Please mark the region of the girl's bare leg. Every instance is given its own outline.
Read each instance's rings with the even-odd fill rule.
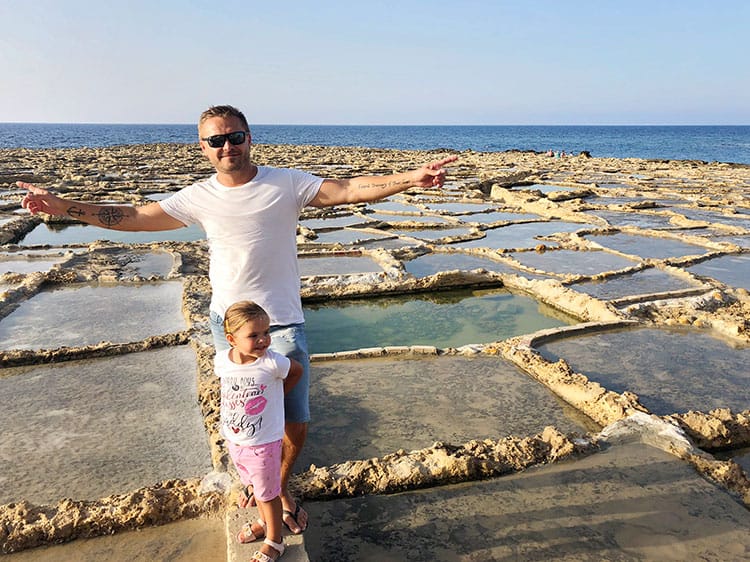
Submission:
[[[282,543],[282,507],[281,498],[278,496],[272,500],[267,502],[256,499],[260,516],[266,523],[266,537],[272,541],[278,543]],[[258,550],[263,553],[275,559],[281,554],[269,545],[264,543]]]

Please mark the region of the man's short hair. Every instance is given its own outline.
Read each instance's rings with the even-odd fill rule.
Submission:
[[[221,118],[234,117],[240,119],[245,131],[249,131],[249,125],[243,113],[238,109],[229,105],[220,105],[218,106],[211,106],[201,114],[198,123],[198,129],[208,119],[216,117],[223,117]]]

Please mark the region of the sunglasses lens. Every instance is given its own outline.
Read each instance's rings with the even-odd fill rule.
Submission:
[[[237,131],[226,135],[229,141],[233,145],[237,145],[242,144],[245,140],[245,131]]]
[[[214,135],[216,136],[211,136],[205,139],[208,144],[211,148],[221,148],[224,144],[226,139],[226,135]]]
[[[237,145],[242,144],[245,140],[246,132],[242,131],[237,131],[228,134],[216,135],[208,137],[204,139],[211,148],[219,148],[223,147],[227,139],[233,145]]]

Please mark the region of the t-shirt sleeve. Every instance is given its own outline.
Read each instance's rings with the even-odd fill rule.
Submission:
[[[214,374],[220,378],[226,375],[228,366],[230,362],[228,356],[229,350],[223,350],[217,352],[214,357]]]
[[[269,354],[269,357],[274,363],[276,373],[276,377],[282,379],[286,379],[290,369],[291,364],[291,360],[287,357],[279,353],[275,352],[271,350],[267,350],[266,353]]]
[[[298,210],[300,212],[316,197],[322,184],[325,179],[303,171],[295,169],[289,169],[292,175],[293,183],[297,200]]]
[[[192,186],[182,189],[169,197],[158,202],[164,212],[188,226],[198,223],[191,211],[192,207],[189,203],[190,201]]]

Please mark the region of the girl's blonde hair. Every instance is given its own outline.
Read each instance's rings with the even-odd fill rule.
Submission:
[[[231,305],[226,311],[224,321],[224,328],[225,334],[231,334],[248,322],[260,318],[269,318],[267,312],[259,305],[251,301],[240,301]]]

